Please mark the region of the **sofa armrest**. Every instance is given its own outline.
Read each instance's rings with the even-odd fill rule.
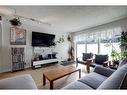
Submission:
[[[99,66],[96,66],[94,70],[94,72],[95,72],[104,76],[108,77],[116,70],[114,70],[107,68]]]
[[[88,62],[92,62],[93,60],[93,58],[85,60]]]
[[[110,61],[105,61],[104,64],[108,64],[109,62]]]
[[[108,66],[109,61],[105,61],[104,63],[103,61],[103,66],[106,67]]]
[[[23,75],[21,75],[13,77],[2,79],[0,81],[0,89],[37,89],[37,87],[31,75],[27,74]]]

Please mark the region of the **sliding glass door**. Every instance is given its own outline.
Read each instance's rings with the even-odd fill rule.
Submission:
[[[81,44],[77,44],[77,49],[76,50],[77,54],[76,58],[82,58],[83,54],[82,56],[82,53],[86,53],[101,54],[108,54],[111,60],[111,54],[112,50],[114,50],[118,52],[121,52],[121,50],[119,46],[119,42],[111,42],[113,43],[109,42],[100,41],[97,43],[91,43]]]
[[[86,49],[87,53],[91,53],[96,54],[98,53],[98,44],[96,43],[90,43],[92,44],[87,44],[87,51]]]
[[[74,37],[74,42],[77,43],[84,43],[82,44],[76,44],[76,48],[77,46],[76,50],[77,56],[75,57],[82,57],[82,53],[86,53],[101,54],[108,54],[111,58],[111,53],[113,50],[117,52],[121,52],[121,50],[119,46],[119,39],[118,39],[121,35],[122,30],[121,27],[113,27],[115,28],[111,28],[100,30],[93,32],[89,31],[89,33],[87,30],[86,34],[84,30],[81,34],[76,35],[76,33]]]
[[[85,53],[86,51],[85,44],[77,44],[77,58],[82,58],[82,53]]]

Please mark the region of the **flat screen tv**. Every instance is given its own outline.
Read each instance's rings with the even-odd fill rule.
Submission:
[[[47,47],[55,45],[54,39],[55,41],[55,35],[51,34],[43,33],[36,32],[32,32],[32,46],[38,46]]]

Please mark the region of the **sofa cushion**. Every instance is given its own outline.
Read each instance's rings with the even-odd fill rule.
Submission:
[[[96,66],[93,72],[95,72],[101,75],[108,77],[112,75],[112,73],[116,72],[114,71],[116,70],[112,70],[112,69],[100,66]]]
[[[88,59],[90,59],[94,56],[93,55],[92,53],[83,53],[83,57],[82,60],[85,61]]]
[[[93,72],[83,77],[79,80],[77,80],[85,84],[86,84],[92,88],[95,89],[97,89],[106,78],[107,80],[107,77],[97,73]]]
[[[126,78],[125,76],[127,72],[127,64],[125,65],[124,65],[117,70],[109,77],[97,88],[100,89],[119,89],[124,85],[122,85],[124,81]],[[127,82],[125,82],[126,83],[127,85]],[[127,88],[126,87],[126,89],[127,89]]]
[[[24,75],[22,75],[14,77],[3,79],[0,80],[0,89],[37,89],[36,85],[34,81],[31,76],[32,75],[26,74]]]
[[[71,90],[75,89],[79,90],[80,89],[90,89],[88,90],[92,89],[94,89],[89,86],[79,81],[74,81],[76,82],[73,82],[61,89],[73,89]]]
[[[104,62],[108,60],[108,55],[95,55],[95,63],[99,64],[103,64]]]

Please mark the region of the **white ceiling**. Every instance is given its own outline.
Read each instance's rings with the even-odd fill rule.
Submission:
[[[16,14],[28,17],[30,17],[38,19],[44,21],[44,22],[52,24],[52,26],[46,26],[47,30],[51,31],[60,32],[73,32],[92,27],[103,24],[107,23],[123,18],[127,17],[127,6],[4,6],[9,10],[10,8],[12,12],[12,9],[16,9]],[[38,27],[44,27],[44,25],[31,23],[25,22],[24,23],[40,26]],[[13,11],[14,13],[14,10]]]

